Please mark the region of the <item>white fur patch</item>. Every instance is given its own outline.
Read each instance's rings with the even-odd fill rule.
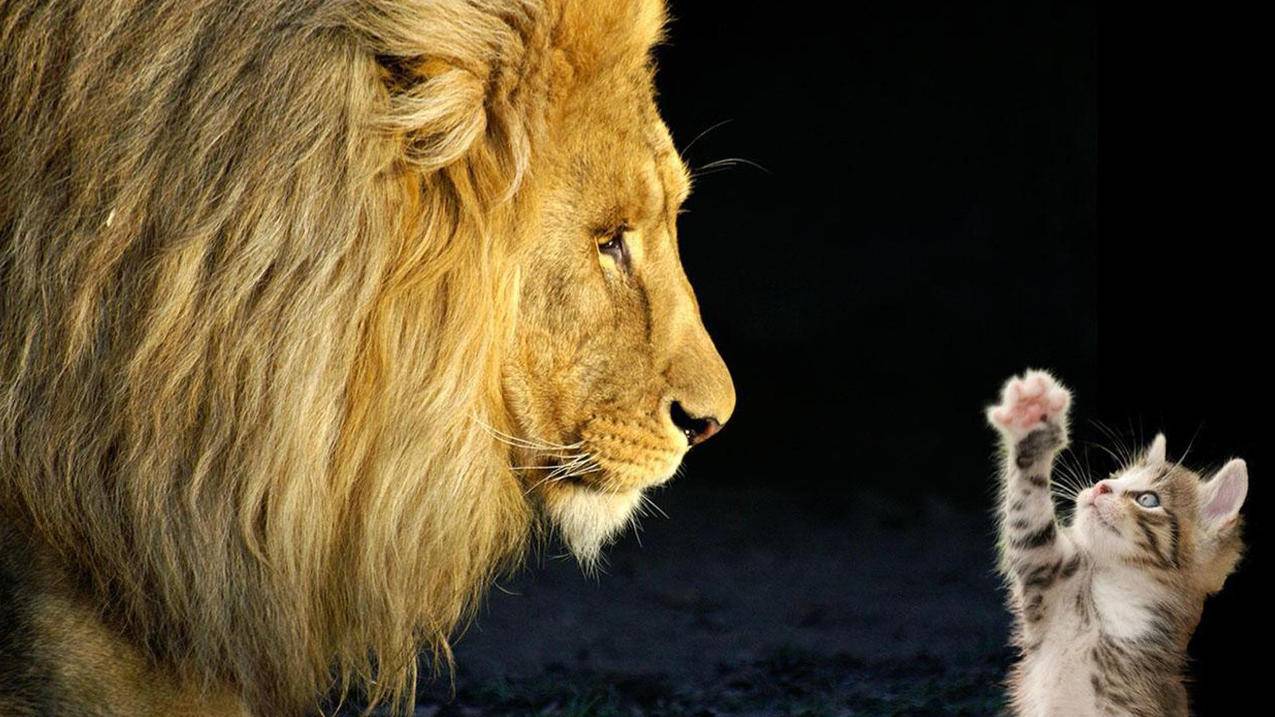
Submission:
[[[1093,602],[1098,619],[1107,635],[1117,638],[1135,640],[1145,635],[1152,621],[1153,615],[1152,609],[1156,602],[1164,597],[1162,589],[1158,589],[1156,584],[1136,569],[1112,569],[1095,576],[1092,588]]]
[[[1021,690],[1019,696],[1022,717],[1089,717],[1098,715],[1090,682],[1090,663],[1087,652],[1094,642],[1092,633],[1064,639],[1052,639],[1046,642],[1037,654],[1027,660],[1023,666]],[[1080,627],[1072,615],[1062,623],[1052,627],[1052,631],[1063,634],[1069,629],[1075,630]]]
[[[636,490],[620,493],[603,492],[585,488],[571,486],[555,492],[548,498],[546,508],[551,519],[558,528],[567,547],[582,565],[589,566],[596,564],[602,548],[621,530],[629,523],[641,500],[641,492]]]

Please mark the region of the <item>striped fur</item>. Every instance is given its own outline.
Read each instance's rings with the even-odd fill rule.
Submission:
[[[1238,512],[1248,478],[1242,462],[1235,460],[1209,481],[1166,459],[1161,435],[1139,460],[1107,479],[1077,492],[1075,520],[1067,526],[1057,520],[1050,491],[1054,456],[1066,446],[1070,393],[1047,373],[1031,372],[1006,384],[1000,405],[988,410],[989,422],[1001,433],[1004,458],[1001,510],[1001,562],[1015,619],[1014,643],[1021,653],[1009,679],[1012,710],[1022,717],[1113,715],[1136,717],[1188,715],[1187,693],[1183,684],[1187,644],[1197,624],[1207,595],[1217,591],[1238,561],[1241,549]]]

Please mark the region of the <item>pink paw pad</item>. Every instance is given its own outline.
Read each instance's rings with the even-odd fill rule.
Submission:
[[[1070,402],[1070,393],[1050,375],[1040,371],[1032,371],[1019,378],[1012,378],[1004,387],[1000,404],[992,408],[988,414],[991,421],[1003,428],[1015,431],[1029,431],[1050,418],[1065,413]]]

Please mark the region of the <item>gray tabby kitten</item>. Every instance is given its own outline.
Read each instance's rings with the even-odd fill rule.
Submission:
[[[1073,521],[1068,526],[1057,522],[1050,494],[1050,473],[1055,456],[1067,443],[1068,391],[1046,372],[1032,371],[1006,382],[1000,404],[987,410],[988,421],[1000,433],[1005,456],[1000,538],[1002,571],[1010,587],[1010,603],[1016,619],[1014,642],[1021,656],[1010,677],[1012,711],[1022,717],[1108,715],[1158,717],[1189,714],[1183,678],[1186,646],[1200,618],[1206,596],[1220,590],[1242,554],[1239,511],[1247,492],[1247,469],[1243,460],[1233,459],[1208,480],[1166,459],[1164,435],[1158,435],[1139,461],[1078,493]]]

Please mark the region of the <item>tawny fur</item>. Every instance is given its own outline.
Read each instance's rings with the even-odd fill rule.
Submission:
[[[537,340],[517,324],[533,289],[537,236],[567,163],[554,145],[580,116],[615,108],[596,95],[600,77],[644,77],[631,122],[664,130],[651,102],[649,49],[661,32],[664,8],[658,1],[510,0],[10,1],[0,5],[0,465],[0,517],[11,523],[4,550],[30,552],[40,567],[17,587],[34,615],[63,599],[78,618],[44,626],[59,639],[98,633],[116,658],[66,656],[45,694],[94,691],[66,676],[81,668],[116,669],[122,683],[259,714],[308,713],[333,686],[409,707],[421,645],[446,659],[449,636],[495,573],[516,559],[535,525],[535,502],[501,433],[523,434],[536,413],[535,367],[518,357]],[[38,711],[32,696],[0,688],[0,712]],[[724,420],[734,400],[728,376],[713,383]],[[175,711],[169,703],[120,702],[117,710]],[[680,301],[705,342],[692,299]]]

